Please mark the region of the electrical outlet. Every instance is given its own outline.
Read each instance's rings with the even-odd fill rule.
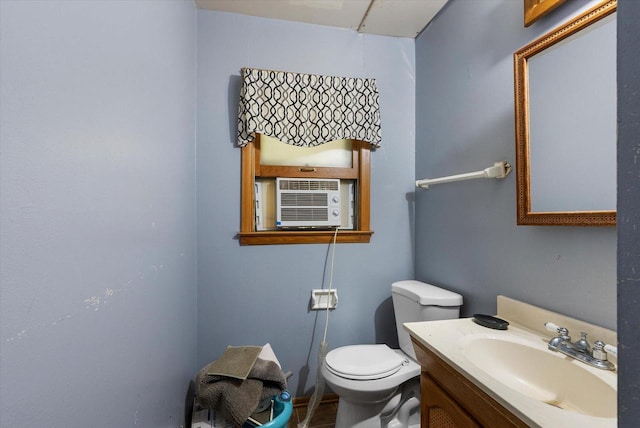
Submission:
[[[313,289],[311,295],[311,310],[331,309],[335,309],[337,305],[338,301],[337,289],[326,290],[324,289]]]

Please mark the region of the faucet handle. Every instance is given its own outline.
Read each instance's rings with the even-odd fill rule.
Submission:
[[[558,332],[559,326],[551,322],[546,322],[544,325],[547,330],[554,332]]]
[[[597,340],[596,342],[595,340],[592,350],[592,356],[597,359],[600,360],[607,360],[607,353],[604,348],[605,347],[605,343],[599,340]]]
[[[555,333],[556,333],[564,339],[566,340],[570,340],[568,329],[559,326],[551,322],[548,322],[544,324],[546,329]]]
[[[617,347],[612,346],[604,343],[598,339],[594,344],[592,351],[592,356],[597,359],[602,360],[607,360],[607,353],[611,353],[613,355],[617,357]]]
[[[607,344],[604,345],[604,350],[609,353],[610,353],[616,357],[618,356],[617,352],[617,348],[618,347]]]
[[[606,344],[598,339],[594,344],[592,352],[594,357],[600,359],[607,360],[607,353],[611,353],[613,355],[617,357],[617,347],[610,345]]]

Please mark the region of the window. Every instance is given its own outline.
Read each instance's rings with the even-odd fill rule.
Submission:
[[[344,220],[337,237],[337,242],[348,243],[368,243],[373,233],[370,229],[370,143],[354,140],[339,140],[316,147],[297,147],[285,144],[277,140],[256,134],[256,138],[242,148],[241,223],[239,238],[241,245],[289,244],[308,243],[327,243],[332,241],[335,230],[297,229],[275,229],[275,222],[264,213],[274,209],[275,201],[275,177],[304,178],[332,178],[341,180],[343,192],[352,192],[353,207],[350,221]],[[261,205],[257,206],[256,189],[262,194]]]
[[[337,242],[368,243],[371,237],[369,209],[370,203],[370,148],[380,146],[381,138],[379,95],[375,79],[369,78],[326,76],[247,68],[243,68],[238,118],[238,144],[242,149],[241,225],[239,235],[240,245],[315,243],[330,243],[334,235],[332,227],[341,224]],[[311,227],[321,225],[325,230]],[[347,214],[343,208],[347,200]]]

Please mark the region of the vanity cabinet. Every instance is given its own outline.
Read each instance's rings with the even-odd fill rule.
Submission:
[[[413,343],[417,358],[421,366],[421,428],[469,428],[484,427],[491,428],[514,427],[529,427],[526,424],[434,353],[412,338]]]

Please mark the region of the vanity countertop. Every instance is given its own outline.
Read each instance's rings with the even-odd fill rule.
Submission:
[[[548,350],[547,344],[553,333],[544,330],[544,322],[550,321],[576,332],[585,331],[592,335],[592,340],[598,339],[615,344],[615,332],[501,296],[498,296],[498,316],[510,322],[508,330],[495,330],[480,326],[470,318],[435,321],[405,323],[404,327],[415,340],[442,359],[488,395],[530,426],[551,427],[587,426],[595,428],[616,427],[615,400],[617,385],[617,372],[598,369]],[[534,357],[532,366],[545,375],[550,358],[560,358],[559,367],[578,373],[587,372],[586,376],[607,390],[608,409],[606,417],[591,416],[580,411],[571,411],[558,408],[513,389],[498,379],[509,371],[503,367],[505,355],[499,356],[504,360],[493,365],[485,357],[484,364],[491,369],[487,371],[479,366],[477,349],[469,345],[479,340],[488,343],[516,343],[525,344],[532,354],[546,357],[544,361]],[[578,394],[595,394],[597,401],[598,387],[595,392],[580,380],[572,392]],[[564,371],[549,373],[566,383]],[[567,368],[566,363],[579,366]],[[500,352],[498,346],[495,352]],[[584,409],[588,412],[593,409]]]

